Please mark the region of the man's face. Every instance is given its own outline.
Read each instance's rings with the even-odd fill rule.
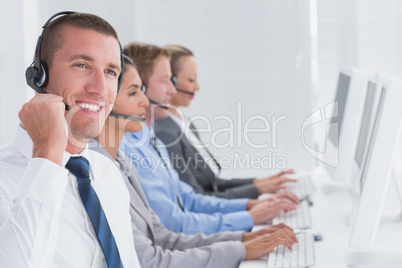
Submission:
[[[63,96],[64,102],[72,107],[70,111],[66,112],[66,118],[70,133],[69,137],[69,142],[71,142],[71,133],[75,140],[84,141],[90,138],[97,136],[100,132],[107,116],[110,112],[109,105],[114,103],[116,97],[118,80],[121,71],[120,54],[120,48],[117,40],[111,36],[107,36],[92,30],[82,29],[75,27],[68,26],[63,28],[63,47],[55,53],[53,63],[49,73],[49,82],[45,90],[50,93]]]
[[[153,69],[152,75],[148,79],[146,96],[152,100],[153,100],[164,105],[169,106],[169,102],[172,96],[176,94],[176,90],[171,80],[172,75],[171,70],[170,63],[168,58],[163,56],[154,64]],[[147,117],[154,116],[157,118],[165,118],[169,116],[169,111],[165,109],[158,107],[154,105],[150,105],[147,109]]]

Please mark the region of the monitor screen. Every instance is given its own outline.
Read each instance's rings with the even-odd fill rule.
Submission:
[[[355,159],[359,169],[361,169],[364,156],[366,149],[367,140],[369,136],[369,128],[371,120],[372,112],[374,106],[375,92],[376,88],[376,84],[370,81],[368,83],[367,92],[363,114],[361,122],[359,136],[355,155]]]
[[[364,188],[367,179],[370,163],[371,165],[371,160],[373,156],[373,149],[375,142],[377,138],[378,126],[380,123],[381,118],[382,114],[381,110],[383,109],[383,103],[385,96],[385,91],[384,87],[381,91],[378,109],[375,119],[374,125],[373,127],[371,139],[368,146],[367,157],[365,164],[364,162],[364,167],[362,167],[362,171],[360,179],[360,191],[363,192]]]
[[[334,106],[333,115],[328,135],[329,140],[338,148],[338,138],[341,131],[342,123],[349,89],[351,77],[344,74],[340,73],[335,101],[338,101],[337,105]]]

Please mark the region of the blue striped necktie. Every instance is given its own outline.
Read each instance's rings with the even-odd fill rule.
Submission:
[[[89,163],[87,159],[81,156],[79,157],[71,157],[66,165],[66,168],[77,177],[78,187],[82,202],[89,216],[100,243],[107,263],[108,268],[114,268],[123,267],[116,243],[97,195],[91,185],[89,177]]]

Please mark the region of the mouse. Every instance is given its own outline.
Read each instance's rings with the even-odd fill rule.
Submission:
[[[323,239],[322,234],[319,233],[319,232],[309,229],[295,229],[293,230],[295,234],[304,233],[310,233],[314,235],[314,240],[318,242],[318,241],[322,241]]]
[[[304,195],[306,196],[300,197],[299,201],[300,199],[300,202],[306,201],[310,207],[311,205],[312,207],[313,203],[309,196],[308,195]]]

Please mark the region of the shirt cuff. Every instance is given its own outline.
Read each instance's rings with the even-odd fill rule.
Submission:
[[[65,192],[67,184],[68,170],[53,162],[47,159],[41,158],[32,158],[29,162],[22,177],[19,196],[22,198],[30,198],[46,204],[55,209],[61,205],[61,201]]]
[[[240,198],[236,199],[232,199],[228,200],[227,204],[222,209],[220,212],[224,213],[228,213],[238,211],[243,211],[247,210],[247,202],[251,199],[245,198]]]
[[[233,226],[226,226],[225,230],[235,230],[250,231],[254,225],[254,222],[252,218],[250,213],[247,211],[240,211],[242,212],[238,212],[227,214],[225,214],[225,216],[229,216],[230,220],[226,222],[229,224],[233,224]]]

